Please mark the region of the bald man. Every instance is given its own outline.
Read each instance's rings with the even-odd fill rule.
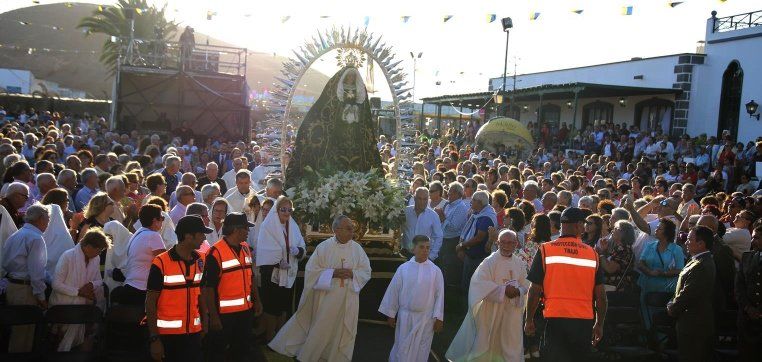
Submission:
[[[735,306],[735,299],[733,293],[733,287],[735,279],[736,266],[732,251],[722,240],[722,235],[718,235],[718,229],[720,224],[717,218],[712,215],[702,215],[697,222],[697,226],[706,226],[715,233],[715,240],[711,249],[716,271],[715,296],[715,311],[722,311]],[[724,228],[720,231],[724,234]]]

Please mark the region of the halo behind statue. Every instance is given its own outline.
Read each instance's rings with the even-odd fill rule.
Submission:
[[[507,117],[501,117],[492,119],[480,127],[476,135],[476,142],[479,148],[496,153],[502,152],[504,150],[516,150],[517,148],[521,151],[530,150],[534,144],[531,134],[525,126],[518,121]]]

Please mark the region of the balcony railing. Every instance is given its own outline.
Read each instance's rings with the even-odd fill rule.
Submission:
[[[713,33],[722,32],[753,28],[758,26],[762,26],[762,10],[753,12],[740,14],[722,18],[713,17]]]
[[[157,69],[180,70],[198,72],[230,74],[244,76],[246,72],[247,51],[243,48],[197,44],[191,47],[186,47],[182,44],[177,42],[167,42],[152,40],[135,39],[131,41],[124,37],[120,42],[120,66],[126,66]]]

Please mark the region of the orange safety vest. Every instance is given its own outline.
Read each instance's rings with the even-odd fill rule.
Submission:
[[[543,315],[547,318],[560,318],[593,319],[593,297],[595,282],[595,277],[598,266],[598,256],[592,247],[582,243],[580,239],[572,237],[562,237],[557,240],[542,244],[540,248],[545,275],[543,280],[544,308]]]
[[[171,259],[168,250],[153,258],[153,265],[157,266],[163,275],[163,287],[160,293],[157,304],[157,326],[159,334],[186,334],[197,333],[202,330],[199,307],[200,285],[203,270],[202,263],[200,259],[193,263],[188,271],[185,262]]]
[[[252,278],[252,261],[249,247],[246,242],[241,242],[241,252],[236,254],[223,238],[221,239],[210,248],[207,255],[214,255],[221,272],[217,292],[219,313],[231,313],[249,310],[253,306],[251,298]]]

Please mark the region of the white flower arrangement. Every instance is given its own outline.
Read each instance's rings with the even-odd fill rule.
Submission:
[[[348,171],[336,172],[329,176],[323,176],[318,173],[308,169],[305,176],[296,186],[286,191],[289,196],[293,199],[295,207],[295,216],[304,223],[315,225],[330,225],[334,217],[340,214],[346,215],[356,221],[374,229],[398,229],[404,221],[405,197],[405,192],[403,188],[396,184],[396,180],[385,179],[381,173],[373,169],[368,172]]]

